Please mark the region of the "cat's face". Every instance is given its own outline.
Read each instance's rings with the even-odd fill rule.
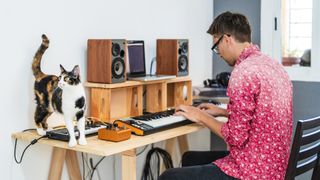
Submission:
[[[65,70],[62,65],[60,65],[61,73],[59,77],[59,79],[58,86],[62,89],[63,89],[67,87],[74,86],[78,85],[81,81],[80,80],[80,70],[78,65],[75,66],[71,72]]]

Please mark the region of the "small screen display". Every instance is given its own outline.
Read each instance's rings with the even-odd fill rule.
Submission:
[[[131,43],[133,44],[128,44],[128,52],[129,64],[130,74],[139,74],[144,73],[145,75],[145,69],[144,44],[142,43]]]

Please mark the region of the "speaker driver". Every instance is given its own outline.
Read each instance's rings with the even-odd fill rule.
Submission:
[[[112,43],[112,55],[114,56],[118,56],[120,54],[121,48],[119,44],[117,43]]]
[[[182,54],[179,58],[179,62],[178,62],[179,64],[178,69],[179,67],[179,71],[186,71],[188,66],[188,60],[187,56],[183,55]]]
[[[123,59],[119,58],[115,58],[112,63],[112,74],[114,78],[118,79],[122,77],[123,77],[123,76],[125,72],[125,64]]]

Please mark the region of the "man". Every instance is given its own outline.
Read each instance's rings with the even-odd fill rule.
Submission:
[[[215,106],[211,104],[202,104],[198,107],[187,106],[183,105],[177,107],[177,114],[182,115],[192,121],[202,124],[207,127],[213,132],[225,140],[229,148],[230,154],[209,164],[196,166],[170,169],[163,173],[159,179],[230,179],[284,179],[285,174],[290,153],[290,147],[292,132],[292,84],[287,74],[281,65],[267,56],[261,53],[257,46],[251,43],[251,28],[247,19],[244,15],[229,12],[225,12],[217,16],[207,32],[212,35],[215,43],[212,49],[215,53],[219,54],[230,66],[234,66],[230,79],[227,91],[227,94],[230,100],[227,110]],[[228,117],[228,122],[224,123],[217,121],[214,116],[223,116]]]

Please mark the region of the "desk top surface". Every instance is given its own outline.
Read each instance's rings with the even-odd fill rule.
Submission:
[[[178,77],[170,79],[162,79],[150,81],[131,81],[133,80],[126,81],[122,83],[108,84],[99,83],[85,82],[84,85],[85,87],[94,88],[108,88],[106,89],[121,88],[131,86],[136,86],[153,84],[162,83],[168,83],[166,84],[180,82],[191,81],[191,79],[187,76],[181,76],[183,77]]]
[[[61,141],[49,139],[42,139],[38,141],[38,143],[45,144],[56,147],[78,151],[102,156],[107,156],[112,155],[133,149],[150,144],[169,139],[194,132],[204,128],[203,126],[194,123],[191,124],[175,128],[148,135],[144,136],[140,136],[132,135],[130,139],[125,141],[119,142],[113,142],[101,140],[96,137],[98,136],[87,137],[88,144],[84,146],[78,145],[72,148],[68,147],[68,143]],[[12,137],[15,138],[26,141],[31,141],[36,138],[40,137],[36,131],[30,131],[26,132],[12,134]]]
[[[176,137],[187,134],[192,133],[204,128],[203,126],[195,123],[186,125],[148,135],[144,136],[140,136],[132,135],[130,139],[120,142],[113,142],[101,140],[96,137],[98,136],[87,137],[88,144],[84,146],[78,145],[72,148],[68,147],[68,143],[61,141],[49,139],[42,139],[38,141],[38,143],[45,144],[56,147],[78,151],[102,156],[107,156],[116,154],[150,144],[158,142]],[[40,137],[36,131],[27,131],[29,132],[14,133],[11,137],[30,142],[34,139]],[[226,118],[218,117],[217,119],[222,121],[226,121]]]

